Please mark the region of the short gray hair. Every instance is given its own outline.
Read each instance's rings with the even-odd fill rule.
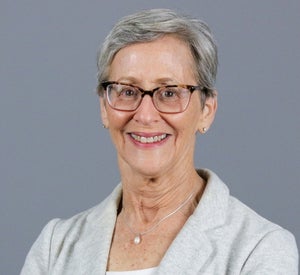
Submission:
[[[216,78],[218,62],[217,51],[217,47],[211,32],[207,24],[202,21],[178,14],[171,10],[165,9],[153,9],[139,12],[122,18],[112,29],[106,38],[98,55],[97,63],[98,67],[98,93],[101,94],[102,88],[100,83],[109,79],[108,71],[114,57],[119,50],[131,44],[145,42],[153,41],[165,35],[174,35],[186,43],[190,47],[195,63],[195,76],[198,83],[206,88],[205,96],[214,96],[214,85]]]

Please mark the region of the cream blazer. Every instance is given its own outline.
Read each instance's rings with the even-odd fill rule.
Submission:
[[[246,275],[254,274],[273,275],[277,274],[288,275],[298,275],[298,253],[296,243],[292,234],[279,226],[272,223],[263,218],[229,194],[229,190],[216,174],[208,170],[199,170],[198,173],[207,180],[207,185],[199,204],[167,251],[158,267],[157,274],[185,275],[194,274],[220,275],[224,274],[233,275],[241,274]],[[54,219],[47,224],[34,244],[28,254],[24,265],[21,274],[26,275],[52,274],[71,275],[83,274],[88,275],[105,275],[107,262],[119,204],[122,193],[121,183],[102,203],[95,207],[66,220]]]

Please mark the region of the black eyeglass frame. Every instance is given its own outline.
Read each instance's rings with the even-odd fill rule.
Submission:
[[[135,109],[129,110],[124,110],[116,108],[110,104],[109,100],[108,99],[109,104],[113,109],[121,111],[128,111],[126,112],[134,111],[139,107],[141,103],[143,98],[145,95],[149,95],[152,99],[153,104],[154,106],[159,112],[172,114],[173,113],[180,113],[185,111],[189,104],[191,95],[194,91],[198,90],[202,92],[206,92],[207,89],[203,86],[197,85],[187,85],[183,84],[173,85],[165,85],[157,87],[151,90],[145,90],[135,85],[121,82],[113,81],[104,81],[100,83],[102,84],[101,85],[105,91],[107,91],[107,87],[112,84],[123,85],[131,87],[138,89],[141,93],[141,100]],[[153,96],[156,91],[162,88],[175,88],[177,87],[187,89],[190,91],[190,94],[188,102],[186,106],[182,111],[170,112],[165,112],[158,110],[153,101]]]

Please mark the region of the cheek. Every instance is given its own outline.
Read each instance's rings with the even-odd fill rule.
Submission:
[[[190,108],[184,112],[179,114],[173,115],[173,117],[168,120],[169,125],[173,128],[177,130],[175,131],[180,135],[188,136],[195,135],[198,130],[199,121],[201,121],[202,115],[201,110],[197,108],[199,107],[197,105],[195,106],[189,106],[192,108]]]
[[[124,130],[125,126],[132,118],[132,114],[125,112],[121,112],[114,110],[113,110],[108,107],[107,112],[107,118],[109,123],[109,127],[111,130],[118,131],[122,131]]]
[[[174,144],[174,146],[182,148],[183,146],[184,148],[188,147],[195,142],[196,136],[197,131],[198,131],[196,123],[195,124],[196,118],[194,117],[193,119],[190,115],[189,117],[180,118],[176,119],[171,119],[165,120],[167,123],[173,130],[174,140],[173,138]]]

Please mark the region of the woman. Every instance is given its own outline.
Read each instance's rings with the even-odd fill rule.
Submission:
[[[55,219],[46,226],[28,255],[21,274],[297,274],[298,253],[294,238],[289,232],[263,218],[229,195],[228,187],[210,170],[196,170],[193,162],[196,133],[205,134],[213,122],[217,107],[217,94],[214,87],[217,68],[217,49],[209,28],[202,22],[178,15],[170,10],[148,10],[123,18],[112,30],[106,39],[98,58],[98,88],[103,126],[108,129],[117,151],[121,182],[107,199],[97,206],[66,220]]]

